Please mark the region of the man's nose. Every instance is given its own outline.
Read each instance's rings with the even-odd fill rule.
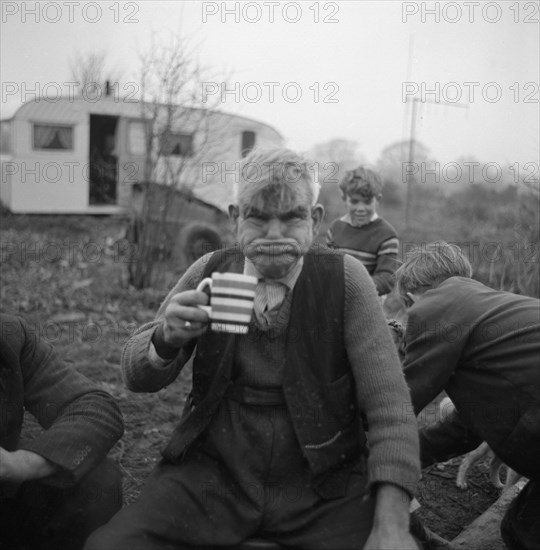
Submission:
[[[269,239],[279,239],[283,237],[282,223],[278,218],[273,218],[267,222],[267,228],[266,237]]]

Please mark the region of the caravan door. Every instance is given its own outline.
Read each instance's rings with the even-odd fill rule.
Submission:
[[[118,196],[118,159],[117,134],[119,117],[115,116],[90,114],[90,125],[89,158],[90,162],[89,171],[89,205],[116,205]]]

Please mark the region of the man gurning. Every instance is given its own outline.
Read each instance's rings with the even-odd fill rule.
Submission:
[[[323,549],[415,549],[419,547],[409,532],[409,503],[419,477],[417,427],[415,418],[402,413],[410,399],[397,354],[371,278],[361,262],[339,252],[312,246],[324,213],[317,201],[318,191],[304,159],[287,149],[257,150],[244,159],[229,214],[237,236],[237,246],[203,256],[186,271],[162,304],[154,321],[141,327],[128,342],[123,352],[122,365],[127,386],[133,391],[154,392],[173,382],[193,353],[193,388],[183,417],[163,452],[163,458],[148,480],[138,500],[92,536],[85,550],[147,550],[234,546],[255,535],[297,548]],[[208,294],[194,290],[200,281],[214,272],[246,273],[257,277],[254,313],[246,336],[211,331],[207,313],[196,306],[208,304]],[[366,417],[369,433],[364,430],[362,415]]]

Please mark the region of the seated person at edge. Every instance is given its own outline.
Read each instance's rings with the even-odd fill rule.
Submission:
[[[324,212],[317,200],[319,191],[303,158],[286,149],[253,150],[243,161],[229,212],[238,243],[230,249],[210,253],[192,264],[163,302],[154,321],[141,327],[126,344],[121,362],[128,389],[140,392],[156,391],[174,381],[194,350],[192,391],[183,416],[136,503],[124,509],[89,539],[85,550],[144,550],[234,546],[256,535],[295,548],[326,549],[414,549],[418,547],[409,532],[409,504],[419,476],[417,425],[413,414],[404,421],[403,406],[411,403],[401,366],[371,279],[361,263],[349,256],[312,245]],[[200,281],[214,272],[244,273],[258,277],[252,321],[246,336],[215,332],[208,326],[208,314],[196,306],[208,304],[208,294],[194,290]],[[368,446],[360,412],[364,413],[369,425]]]
[[[460,249],[444,242],[431,243],[409,253],[405,262],[396,272],[396,288],[409,307],[405,335],[404,373],[410,388],[415,414],[420,413],[441,391],[445,390],[455,406],[455,411],[439,421],[420,430],[421,461],[423,467],[469,452],[485,441],[504,463],[530,480],[510,506],[501,524],[501,535],[508,548],[515,550],[540,550],[540,300],[492,289],[471,278],[473,268]]]
[[[0,313],[0,550],[80,550],[89,534],[105,523],[122,507],[121,475],[118,466],[105,456],[123,434],[123,423],[120,411],[113,398],[72,367],[68,367],[56,354],[50,344],[39,338],[32,327],[19,317]],[[37,419],[44,430],[33,438],[21,439],[24,409]]]
[[[382,196],[382,182],[380,177],[374,170],[361,166],[353,170],[347,171],[339,184],[342,199],[344,200],[348,211],[346,215],[332,222],[326,236],[328,246],[342,251],[361,261],[371,276],[380,296],[388,295],[394,286],[394,273],[398,266],[397,258],[399,244],[397,234],[394,228],[377,214],[377,208]]]

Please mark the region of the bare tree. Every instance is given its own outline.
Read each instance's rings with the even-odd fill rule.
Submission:
[[[189,197],[195,186],[205,184],[201,180],[201,169],[204,162],[216,159],[223,148],[223,139],[230,118],[214,109],[219,98],[210,103],[202,93],[203,85],[208,79],[198,60],[197,51],[185,39],[175,36],[160,41],[154,36],[149,48],[140,55],[140,75],[141,117],[145,122],[146,156],[143,187],[144,196],[140,212],[135,213],[134,222],[137,226],[137,237],[138,254],[130,272],[130,282],[137,288],[144,288],[151,284],[154,266],[159,257],[159,250],[170,251],[178,237],[178,220],[183,216],[177,205],[186,203],[175,200],[179,193]]]
[[[343,138],[335,138],[328,141],[317,144],[307,153],[308,158],[313,159],[313,176],[321,184],[320,199],[325,208],[327,220],[331,220],[342,215],[343,207],[343,202],[338,189],[338,184],[347,170],[352,169],[365,162],[365,158],[360,149],[359,142]]]
[[[340,138],[335,138],[328,141],[317,144],[308,152],[308,156],[316,161],[317,174],[322,187],[326,183],[334,183],[338,182],[346,171],[354,168],[361,164],[365,163],[365,156],[361,153],[359,144],[357,141]]]
[[[112,86],[119,86],[122,75],[120,70],[109,67],[107,61],[107,52],[104,50],[97,51],[77,52],[74,57],[70,62],[70,68],[71,78],[73,82],[77,83],[76,87],[79,93],[88,95],[93,97],[105,93],[106,82],[108,82],[112,92]]]
[[[515,292],[533,297],[540,298],[540,252],[538,244],[538,240],[540,233],[540,183],[537,176],[532,177],[527,176],[520,181],[521,186],[518,201],[517,224],[513,227],[516,239],[512,252],[512,256],[509,263],[515,267]]]
[[[377,162],[377,167],[383,178],[394,182],[404,187],[407,181],[405,171],[407,165],[408,153],[411,143],[407,140],[395,142],[382,149],[379,160]],[[414,168],[418,169],[423,163],[426,167],[433,168],[435,160],[433,159],[429,150],[425,145],[418,141],[414,142],[415,157],[414,162],[415,164]]]
[[[312,156],[321,162],[333,162],[342,165],[344,170],[353,168],[360,164],[365,162],[364,156],[360,151],[359,142],[343,138],[335,138],[323,143],[316,144],[311,151]]]

